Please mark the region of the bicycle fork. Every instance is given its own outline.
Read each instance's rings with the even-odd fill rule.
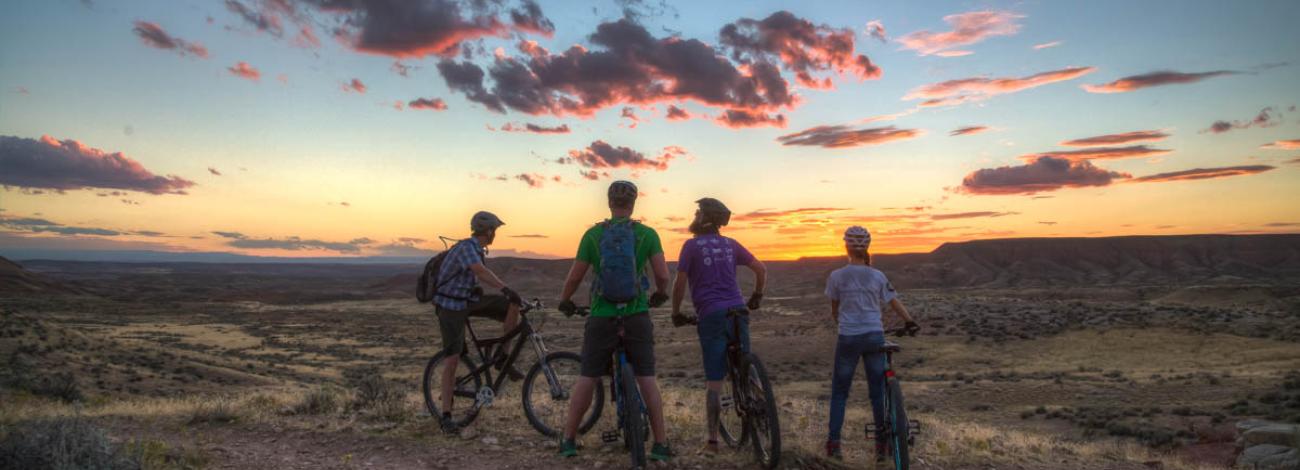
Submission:
[[[554,370],[546,359],[549,354],[549,352],[541,335],[537,333],[532,333],[529,337],[538,359],[541,366],[541,370],[550,388],[551,396],[553,400],[562,400],[568,398],[568,391],[563,388],[559,382]]]

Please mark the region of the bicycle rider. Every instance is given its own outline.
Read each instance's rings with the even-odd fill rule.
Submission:
[[[884,461],[886,444],[880,431],[884,422],[883,399],[885,383],[886,354],[877,351],[885,342],[882,318],[883,307],[888,306],[905,321],[905,330],[912,335],[920,329],[899,299],[894,288],[882,272],[871,267],[869,250],[871,235],[864,227],[854,226],[847,229],[843,237],[849,261],[847,265],[832,272],[828,279],[825,293],[831,302],[831,317],[838,326],[831,390],[829,433],[826,449],[828,457],[841,459],[841,430],[843,425],[846,403],[859,359],[863,360],[867,376],[873,419],[876,426],[876,461]]]
[[[449,250],[438,274],[439,280],[434,300],[446,359],[441,378],[441,427],[444,432],[453,434],[459,431],[451,412],[454,399],[453,390],[460,354],[465,346],[465,327],[469,317],[489,318],[503,323],[503,335],[515,328],[519,320],[519,310],[523,303],[520,296],[484,265],[487,247],[493,243],[498,228],[505,224],[502,220],[490,212],[480,211],[473,215],[470,222],[472,236],[453,245]],[[483,294],[480,283],[501,291],[499,295]],[[509,370],[511,377],[523,377],[517,370]]]
[[[740,338],[732,338],[735,333],[727,317],[728,312],[738,309],[758,310],[766,283],[766,267],[736,240],[720,235],[720,229],[728,224],[732,212],[720,201],[713,198],[703,198],[696,201],[698,207],[689,230],[694,236],[681,247],[672,294],[672,308],[674,325],[681,326],[690,322],[696,322],[706,382],[706,411],[707,441],[704,450],[717,453],[721,407],[720,395],[727,370],[727,344],[733,340],[739,341],[744,351],[749,352],[748,316],[738,317]],[[756,281],[753,293],[746,303],[736,280],[736,267],[744,265],[754,272]],[[681,306],[688,284],[697,318],[692,318],[681,312]]]
[[[618,345],[617,326],[620,319],[624,329],[623,345],[649,414],[654,441],[649,457],[653,460],[667,461],[672,455],[667,442],[661,395],[656,382],[653,333],[653,325],[649,317],[649,309],[663,304],[667,299],[668,270],[659,236],[655,230],[631,219],[639,191],[633,183],[619,180],[610,184],[607,194],[611,218],[588,229],[581,239],[577,254],[565,283],[558,310],[570,314],[578,310],[572,299],[590,267],[597,275],[591,298],[591,310],[585,326],[581,358],[581,374],[574,386],[560,446],[560,456],[571,457],[578,455],[575,439],[579,423],[590,405],[596,381],[610,370],[612,356]],[[601,273],[614,266],[602,266],[602,258],[624,260],[623,256],[614,257],[606,250],[617,243],[605,235],[625,230],[635,241],[631,256],[625,261],[634,261],[634,282],[642,287],[634,291],[630,301],[616,304],[608,300],[595,288],[602,283]],[[643,272],[648,265],[653,270],[656,292],[647,299]]]

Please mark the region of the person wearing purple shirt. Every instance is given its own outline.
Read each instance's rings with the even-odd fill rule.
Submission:
[[[720,228],[729,222],[730,210],[718,200],[711,198],[697,200],[698,208],[690,228],[694,237],[684,243],[680,253],[672,296],[673,322],[677,326],[695,322],[697,327],[706,379],[706,402],[708,438],[706,451],[717,452],[718,444],[722,381],[726,374],[726,346],[731,339],[738,339],[745,351],[749,352],[748,315],[738,316],[740,338],[732,338],[736,333],[727,321],[727,312],[735,310],[755,310],[759,308],[766,282],[766,267],[737,241],[720,234]],[[755,289],[747,303],[743,297],[736,279],[736,267],[744,265],[753,270],[756,280]],[[697,316],[693,318],[682,313],[681,306],[688,285]]]

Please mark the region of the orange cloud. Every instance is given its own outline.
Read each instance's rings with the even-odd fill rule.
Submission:
[[[990,127],[979,125],[975,126],[969,126],[956,129],[950,132],[949,136],[955,136],[968,135],[975,134],[987,131],[991,128]]]
[[[1130,180],[1130,182],[1139,183],[1196,180],[1218,178],[1262,173],[1276,168],[1268,165],[1248,165],[1246,166],[1238,166],[1211,168],[1200,168],[1149,175]]]
[[[1261,149],[1280,150],[1289,150],[1300,149],[1300,139],[1292,139],[1288,140],[1280,140],[1259,146]]]
[[[986,99],[998,95],[1012,93],[1052,83],[1074,79],[1094,71],[1095,67],[1073,67],[1045,72],[1025,77],[995,78],[978,77],[952,80],[917,87],[904,96],[903,100],[926,99],[920,106],[951,106],[969,101]]]
[[[817,72],[832,71],[841,75],[850,73],[862,80],[879,78],[881,71],[866,55],[855,54],[855,33],[849,28],[838,29],[825,25],[816,25],[787,11],[778,11],[761,20],[743,18],[722,28],[719,34],[721,44],[731,49],[733,58],[745,64],[760,62],[771,62],[780,64],[787,70],[795,74],[797,82],[805,87],[825,89],[832,88],[833,84],[829,78],[818,79],[812,75]]]
[[[1143,130],[1114,134],[1109,134],[1065,141],[1061,142],[1059,145],[1073,147],[1093,147],[1141,142],[1151,142],[1165,140],[1169,135],[1161,131],[1149,130]]]
[[[1172,150],[1155,148],[1144,145],[1137,145],[1124,147],[1101,147],[1067,151],[1059,151],[1022,155],[1021,159],[1028,162],[1035,161],[1042,157],[1049,156],[1074,161],[1109,159],[1117,159],[1147,157],[1168,154]]]
[[[423,109],[440,111],[447,109],[447,105],[443,99],[439,98],[418,98],[408,102],[406,105],[413,109]]]
[[[1150,87],[1177,84],[1185,84],[1198,82],[1202,80],[1219,76],[1236,74],[1240,72],[1224,70],[1206,72],[1188,73],[1172,71],[1158,71],[1145,74],[1124,77],[1109,83],[1097,85],[1082,85],[1083,90],[1093,93],[1116,93],[1127,92]]]
[[[889,142],[911,139],[923,135],[923,131],[915,129],[902,129],[892,126],[873,128],[853,129],[848,126],[837,125],[833,126],[819,126],[796,133],[778,137],[777,141],[787,146],[818,146],[826,148],[842,148],[883,144]]]
[[[260,71],[245,62],[241,61],[226,69],[233,75],[252,81],[260,81]]]
[[[953,27],[953,31],[935,32],[923,30],[910,33],[898,39],[905,49],[915,50],[921,56],[936,54],[942,56],[942,52],[955,47],[973,44],[993,36],[1008,36],[1017,33],[1021,26],[1015,22],[1024,16],[1016,13],[1000,11],[977,11],[945,16],[943,20]]]
[[[348,82],[343,83],[341,89],[346,92],[354,92],[360,94],[364,94],[367,90],[366,85],[357,78],[353,78]]]

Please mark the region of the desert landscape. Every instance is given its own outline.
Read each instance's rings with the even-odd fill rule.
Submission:
[[[588,434],[580,458],[565,461],[554,455],[555,444],[529,427],[519,406],[519,382],[509,382],[494,405],[460,436],[445,436],[424,409],[419,392],[420,373],[439,343],[434,315],[411,294],[419,265],[131,263],[1,260],[0,265],[0,435],[5,436],[0,454],[16,460],[21,449],[57,435],[75,435],[146,468],[615,468],[627,465],[625,452]],[[946,244],[927,254],[877,255],[873,263],[891,277],[925,330],[919,337],[899,339],[905,350],[896,360],[911,414],[922,426],[913,453],[917,469],[1023,468],[1190,469],[1233,467],[1239,456],[1237,424],[1251,419],[1300,424],[1300,235],[1259,235],[988,240]],[[846,427],[845,462],[822,460],[834,332],[821,291],[826,276],[842,259],[770,262],[771,282],[765,306],[752,320],[753,345],[774,376],[785,438],[784,468],[875,468],[861,430],[869,419],[864,381],[856,382]],[[654,310],[660,377],[665,389],[671,440],[680,456],[664,468],[748,468],[749,453],[702,454],[702,372],[694,329],[673,328],[666,309]],[[553,305],[569,261],[494,257],[487,264],[522,293]],[[552,350],[577,350],[582,323],[549,309],[534,315]],[[613,427],[608,407],[597,430]]]

